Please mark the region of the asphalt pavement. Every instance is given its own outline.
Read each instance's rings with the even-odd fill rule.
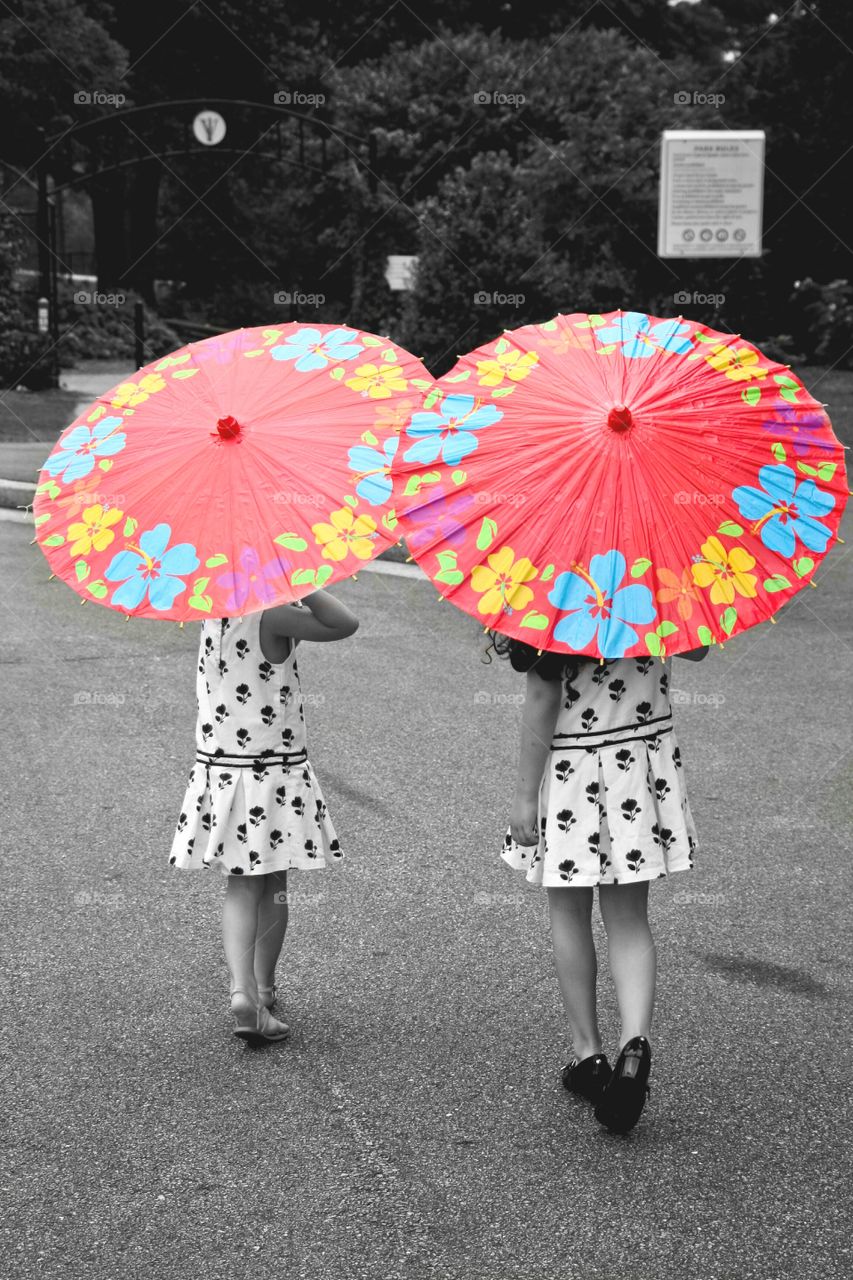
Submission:
[[[651,1099],[640,1125],[627,1139],[608,1136],[559,1083],[568,1043],[550,956],[545,898],[498,858],[515,766],[522,682],[504,662],[483,665],[481,628],[438,598],[420,575],[366,572],[335,589],[362,619],[358,635],[340,644],[305,646],[300,658],[311,754],[348,859],[336,872],[294,874],[295,903],[279,976],[292,1042],[251,1051],[233,1037],[218,923],[223,887],[218,874],[176,872],[166,860],[193,753],[196,627],[131,620],[79,599],[50,573],[26,523],[0,522],[5,810],[0,921],[5,942],[2,1076],[6,1105],[0,1269],[17,1280],[183,1280],[185,1276],[357,1280],[825,1280],[853,1272],[849,1226],[851,697],[853,542],[847,518],[847,543],[772,625],[742,635],[699,665],[678,663],[674,673],[677,724],[700,841],[696,872],[653,884],[650,897],[661,962]],[[600,979],[606,1047],[613,1054],[618,1028],[605,965]]]

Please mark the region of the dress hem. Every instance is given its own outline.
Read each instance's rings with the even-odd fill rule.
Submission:
[[[501,859],[514,870],[526,872],[525,881],[535,887],[554,888],[595,887],[599,885],[617,885],[648,881],[665,878],[669,875],[684,871],[694,871],[694,863],[686,861],[679,861],[668,866],[665,870],[630,873],[625,879],[602,877],[574,876],[570,882],[563,878],[544,874],[538,877],[531,877],[530,872],[533,868],[528,865],[520,863],[511,855],[501,852]]]

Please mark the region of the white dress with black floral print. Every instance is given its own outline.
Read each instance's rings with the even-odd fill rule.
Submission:
[[[196,731],[196,755],[171,850],[170,864],[183,868],[221,867],[224,872],[237,875],[261,874],[294,868],[316,869],[342,862],[343,856],[317,778],[307,757],[304,715],[294,644],[286,661],[274,665],[265,659],[259,644],[260,612],[240,618],[204,620],[201,630],[197,680],[198,721]]]
[[[602,663],[581,663],[575,680],[563,680],[562,702],[541,783],[538,804],[539,844],[527,847],[518,845],[507,831],[502,856],[512,867],[526,871],[527,882],[548,887],[587,886],[648,880],[693,867],[696,833],[685,789],[680,753],[673,727],[669,693],[670,661],[630,658]]]

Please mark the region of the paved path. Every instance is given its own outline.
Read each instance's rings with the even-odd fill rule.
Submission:
[[[0,926],[5,942],[1,1076],[10,1102],[0,1268],[18,1280],[184,1280],[185,1276],[361,1280],[825,1280],[850,1274],[848,1125],[850,1016],[851,587],[853,534],[835,550],[818,590],[802,592],[775,625],[745,635],[699,666],[677,664],[678,724],[701,845],[698,871],[652,887],[661,969],[651,1106],[633,1137],[612,1139],[558,1083],[567,1042],[549,955],[544,898],[498,860],[516,754],[519,680],[505,664],[481,665],[479,628],[415,577],[366,573],[336,589],[363,620],[352,641],[308,647],[301,661],[313,758],[349,857],[339,873],[301,875],[281,975],[293,1043],[251,1052],[232,1038],[219,933],[220,881],[170,869],[165,860],[192,755],[195,628],[118,618],[53,581],[25,526],[0,523],[4,680],[0,697],[8,758]],[[617,1033],[613,1002],[602,978],[607,1047]]]

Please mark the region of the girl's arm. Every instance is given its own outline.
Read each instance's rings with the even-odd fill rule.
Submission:
[[[709,646],[703,646],[693,650],[673,655],[687,660],[697,662],[703,660],[709,651]]]
[[[326,591],[319,590],[303,598],[302,603],[306,608],[291,604],[277,606],[264,612],[261,623],[265,635],[273,639],[289,637],[297,641],[306,640],[323,642],[341,640],[354,634],[359,625],[358,619],[344,604]]]
[[[538,843],[538,793],[562,697],[562,682],[544,680],[533,669],[527,673],[526,695],[522,721],[521,746],[516,788],[510,815],[511,837],[520,845],[533,845]]]

